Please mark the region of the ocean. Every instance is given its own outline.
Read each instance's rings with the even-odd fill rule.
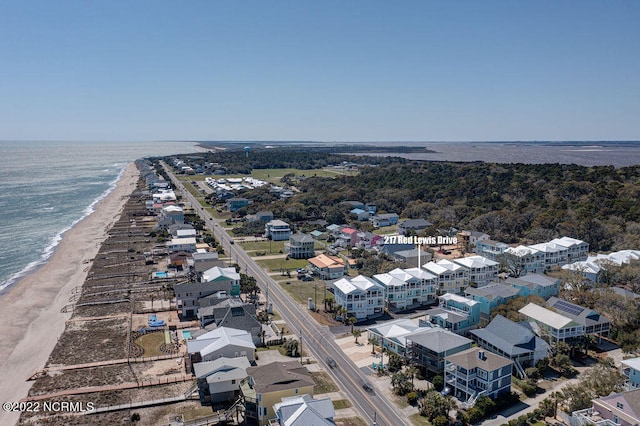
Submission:
[[[95,204],[110,192],[127,163],[143,157],[195,152],[194,143],[178,142],[21,142],[0,141],[0,295],[21,278],[41,266],[52,254],[65,232],[93,211]]]

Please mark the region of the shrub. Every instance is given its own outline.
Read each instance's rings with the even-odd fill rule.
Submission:
[[[413,391],[408,393],[407,393],[406,397],[407,401],[407,403],[413,406],[416,405],[416,404],[418,400],[418,396],[417,392]]]
[[[435,417],[432,423],[433,425],[434,426],[446,426],[449,424],[449,420],[446,416],[442,415]]]
[[[436,391],[442,391],[442,390],[444,387],[444,379],[442,375],[437,375],[436,377],[435,375],[432,381],[433,386]]]

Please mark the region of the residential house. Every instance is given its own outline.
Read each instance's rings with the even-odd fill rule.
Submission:
[[[511,268],[521,276],[533,273],[537,274],[542,273],[546,270],[545,265],[545,252],[532,246],[524,246],[508,247],[504,252],[505,256],[501,261],[506,264],[507,268]]]
[[[358,231],[350,227],[344,227],[340,229],[337,243],[342,247],[355,247],[357,242],[357,235]]]
[[[395,311],[399,311],[407,309],[411,307],[435,303],[436,287],[436,277],[428,272],[417,268],[413,268],[403,269],[397,268],[387,273],[377,274],[372,277],[384,287],[385,304],[388,309]]]
[[[354,208],[349,212],[350,216],[354,218],[359,221],[368,221],[370,216],[370,211],[359,208]]]
[[[358,321],[382,315],[384,311],[384,287],[371,278],[360,275],[353,278],[342,278],[333,283],[335,303],[347,309],[347,315],[355,317]]]
[[[186,223],[177,223],[179,224],[175,224],[168,226],[167,230],[170,235],[174,237],[195,237],[196,235],[195,230],[192,224]],[[180,231],[181,230],[194,230],[194,233],[191,235],[186,235],[184,234],[178,235],[178,231]]]
[[[512,361],[477,347],[476,347],[445,357],[445,386],[450,387],[452,394],[466,406],[472,406],[480,395],[494,399],[502,394],[511,392]]]
[[[245,416],[251,422],[255,422],[260,426],[267,426],[271,420],[276,420],[276,414],[273,407],[287,397],[309,395],[313,397],[315,384],[309,372],[297,361],[282,362],[280,361],[247,369],[248,378],[241,385],[240,390],[245,402]]]
[[[422,230],[427,228],[433,224],[423,219],[408,219],[398,224],[397,227],[398,234],[405,235],[409,232],[418,233]]]
[[[192,238],[174,238],[166,243],[167,249],[170,254],[178,252],[196,253],[196,245],[197,241],[196,238],[190,237]]]
[[[407,343],[407,353],[412,362],[421,367],[432,374],[442,374],[444,371],[445,358],[450,355],[469,349],[472,345],[472,341],[467,338],[438,327],[428,328],[423,327],[405,336]]]
[[[197,233],[195,229],[191,228],[192,229],[175,229],[174,233],[172,235],[177,238],[195,238],[197,237]]]
[[[516,278],[509,277],[505,279],[504,283],[517,288],[522,296],[536,295],[546,300],[553,296],[558,295],[561,283],[560,279],[550,277],[550,276],[537,273],[533,273]]]
[[[180,207],[173,204],[168,205],[163,206],[158,219],[157,227],[160,229],[168,229],[171,225],[180,224],[184,224],[184,210]]]
[[[344,275],[348,274],[348,266],[342,258],[335,256],[331,256],[324,254],[319,255],[308,259],[311,270],[322,279],[327,280],[340,278]]]
[[[392,258],[394,258],[396,253],[402,251],[406,251],[415,249],[417,247],[413,244],[382,244],[378,249],[380,253],[387,255]],[[382,242],[384,243],[384,237]]]
[[[521,295],[518,288],[503,284],[497,283],[492,283],[483,287],[473,288],[475,287],[468,287],[465,290],[465,297],[475,301],[479,302],[480,306],[481,318],[487,320],[489,319],[491,311],[497,307]]]
[[[568,262],[569,249],[567,247],[554,243],[550,242],[541,243],[529,246],[531,248],[539,251],[544,253],[544,267],[546,271],[550,270],[555,267],[560,267]]]
[[[183,316],[189,318],[195,317],[200,306],[200,299],[205,297],[222,291],[229,295],[233,295],[239,292],[239,283],[240,277],[234,268],[228,268],[214,267],[202,273],[202,282],[187,282],[177,283],[173,286],[176,297],[177,308]]]
[[[385,214],[378,214],[374,216],[370,217],[369,221],[370,220],[376,228],[395,225],[398,223],[399,218],[396,213],[387,213]]]
[[[474,250],[476,254],[495,261],[500,261],[500,256],[510,247],[505,243],[489,239],[485,240],[480,240],[475,243],[475,248]]]
[[[431,323],[455,333],[464,335],[469,330],[478,326],[480,319],[480,303],[470,299],[451,293],[447,293],[439,296],[439,306],[426,311],[427,318]]]
[[[470,332],[475,342],[481,347],[488,351],[512,360],[521,378],[526,377],[525,370],[526,368],[535,366],[537,362],[545,358],[549,355],[550,347],[543,339],[537,336],[527,324],[516,323],[498,314],[485,328],[471,330]]]
[[[256,348],[251,335],[248,331],[225,327],[220,327],[187,341],[187,351],[190,355],[192,364],[210,361],[223,357],[231,358],[242,357],[246,357],[250,363],[254,362],[254,353]]]
[[[276,403],[273,408],[276,415],[276,425],[281,426],[335,426],[334,418],[335,416],[335,410],[331,398],[315,399],[307,395],[293,397],[286,397],[282,399],[282,402]]]
[[[314,246],[315,242],[314,238],[310,234],[297,233],[290,236],[288,245],[285,247],[289,257],[296,259],[307,259],[311,257],[315,256]]]
[[[578,261],[583,261],[587,260],[589,249],[589,243],[580,240],[564,236],[563,237],[554,239],[550,241],[550,243],[559,245],[568,248],[567,263],[572,263]]]
[[[256,221],[263,222],[268,222],[274,219],[274,215],[273,212],[269,211],[259,211],[253,215]]]
[[[216,327],[229,327],[248,331],[251,335],[256,346],[262,344],[261,335],[262,327],[256,316],[256,306],[251,303],[245,303],[239,297],[219,298],[217,304],[215,298],[209,296],[207,299],[208,306],[201,306],[198,310],[198,315],[201,327],[206,327],[210,324],[215,324]]]
[[[315,230],[311,232],[311,236],[316,240],[326,240],[328,236],[327,233],[319,230]]]
[[[430,328],[430,325],[426,324],[422,326],[418,325],[415,321],[408,319],[396,319],[367,329],[369,338],[374,340],[376,345],[386,349],[387,351],[392,352],[404,357],[406,355],[407,345],[406,337],[417,330],[422,329]]]
[[[395,252],[393,256],[394,261],[399,262],[405,263],[409,267],[419,267],[422,265],[431,261],[432,257],[431,253],[421,250],[414,248],[410,250],[403,250]]]
[[[547,336],[552,342],[563,341],[573,338],[579,337],[584,335],[584,327],[577,322],[563,315],[545,308],[533,303],[529,303],[518,311],[525,316],[527,320],[533,322],[535,327],[534,330],[538,336],[542,337]]]
[[[192,254],[193,265],[193,269],[195,272],[198,280],[200,281],[203,273],[208,270],[216,266],[223,266],[224,262],[219,259],[217,252],[209,252],[199,253],[197,252]]]
[[[180,251],[179,252],[175,252],[169,255],[169,259],[167,265],[171,267],[181,271],[185,269],[191,259],[192,253]]]
[[[459,246],[462,247],[468,251],[473,251],[479,241],[486,241],[490,240],[490,236],[487,234],[482,232],[467,230],[463,230],[458,232],[456,236]]]
[[[571,422],[572,426],[588,425],[603,426],[634,426],[640,424],[640,389],[632,390],[613,394],[592,400],[592,407],[587,409],[576,411],[572,413]]]
[[[269,239],[273,241],[284,241],[290,239],[291,231],[289,224],[279,219],[275,219],[270,221],[265,224],[265,230],[264,237]]]
[[[247,370],[251,365],[249,361],[246,357],[241,357],[233,358],[221,357],[212,361],[195,363],[193,366],[194,375],[196,376],[200,395],[200,401],[207,403],[216,403],[235,400],[239,394],[240,386],[241,381],[247,377]]]
[[[245,207],[252,203],[252,200],[246,199],[248,198],[238,197],[234,197],[227,199],[226,203],[228,211],[230,212],[234,212],[240,210],[240,209]]]
[[[369,202],[365,204],[365,208],[369,213],[374,214],[377,212],[377,208],[376,203],[372,202]]]
[[[640,388],[640,357],[635,358],[621,360],[622,368],[622,374],[627,380],[625,384],[626,388],[630,390]]]
[[[423,268],[437,277],[438,289],[439,293],[449,293],[462,294],[463,290],[469,285],[469,270],[461,265],[446,259],[442,259],[436,262],[431,261],[422,266]]]
[[[595,284],[599,281],[600,274],[602,269],[597,262],[591,261],[588,259],[595,259],[593,258],[589,258],[585,261],[578,261],[568,264],[562,266],[562,270],[567,270],[579,275]]]
[[[555,297],[552,297],[547,300],[547,304],[558,312],[576,322],[582,326],[586,335],[596,335],[600,338],[604,337],[608,337],[610,330],[610,320],[604,316],[592,310]]]
[[[482,287],[498,279],[499,263],[482,256],[475,255],[461,258],[453,259],[453,262],[462,266],[468,270],[470,283],[471,286]]]

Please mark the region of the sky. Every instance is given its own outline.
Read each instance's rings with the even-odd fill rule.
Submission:
[[[236,1],[0,0],[0,140],[293,140],[316,141],[484,141],[541,140],[640,140],[640,1],[543,0],[529,1],[398,1],[358,0]]]

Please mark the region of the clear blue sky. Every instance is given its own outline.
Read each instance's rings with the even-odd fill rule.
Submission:
[[[0,2],[0,140],[304,140],[331,141],[640,140],[640,1],[541,1],[377,1],[373,0],[271,1],[66,1],[4,0]]]

